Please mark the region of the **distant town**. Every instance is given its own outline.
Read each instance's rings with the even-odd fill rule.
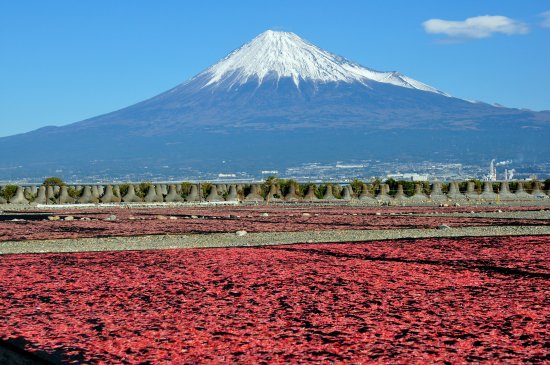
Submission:
[[[262,181],[271,176],[303,182],[335,182],[346,183],[356,179],[367,181],[392,179],[397,180],[420,181],[450,181],[474,179],[489,181],[524,180],[542,180],[550,178],[550,162],[544,161],[537,163],[494,159],[485,165],[426,161],[418,163],[393,161],[365,160],[338,161],[331,163],[310,162],[287,167],[277,168],[237,169],[231,168],[229,163],[221,162],[220,167],[210,166],[203,170],[182,166],[144,166],[140,168],[119,166],[115,169],[106,169],[91,175],[87,171],[73,168],[44,171],[42,176],[12,178],[8,181],[0,181],[0,184],[9,182],[28,183],[40,182],[46,176],[61,176],[66,182],[77,183],[123,182],[153,181],[160,182],[178,181],[241,182],[253,182]]]

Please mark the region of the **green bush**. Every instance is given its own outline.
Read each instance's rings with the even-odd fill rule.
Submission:
[[[321,185],[317,185],[316,192],[316,196],[320,199],[322,199],[324,196],[327,190],[327,184],[319,184]]]
[[[212,188],[212,183],[206,182],[202,182],[204,183],[200,183],[200,188],[202,191],[202,198],[205,199],[207,199],[206,198],[210,192],[210,191]]]
[[[33,202],[35,198],[35,196],[29,189],[25,189],[24,192],[24,196],[29,202]]]
[[[422,184],[422,189],[424,193],[424,194],[428,195],[431,194],[431,187],[429,181],[424,181],[419,183]]]
[[[389,194],[394,195],[397,190],[398,182],[398,181],[392,178],[385,180],[385,184],[389,186]]]
[[[366,184],[367,192],[373,195],[377,194],[376,193],[376,189],[375,185],[371,184]],[[363,193],[362,187],[358,192],[357,195],[358,196]]]
[[[153,186],[151,182],[143,182],[139,184],[135,192],[137,196],[143,199],[147,194],[149,191]]]
[[[400,181],[400,183],[403,187],[403,190],[406,196],[412,196],[414,193],[416,182],[410,181]]]
[[[279,185],[280,191],[283,197],[287,195],[288,194],[290,190],[290,186],[292,185],[295,187],[296,193],[298,196],[302,196],[302,193],[300,185],[295,180],[291,179],[283,179],[279,180]]]
[[[124,197],[128,192],[130,184],[122,184],[120,186],[119,184],[120,197]]]
[[[382,182],[379,178],[377,178],[371,183],[370,188],[370,190],[375,196],[379,194],[381,188]]]
[[[246,184],[241,187],[241,189],[238,189],[238,194],[241,195],[242,193],[242,197],[245,197],[251,193],[252,189],[252,184]]]
[[[334,197],[338,199],[342,198],[341,197],[342,189],[343,189],[342,186],[341,186],[337,184],[326,184],[332,186],[332,192]]]
[[[260,189],[260,194],[265,198],[268,196],[269,192],[273,186],[278,186],[279,184],[279,180],[276,176],[272,175],[273,176],[268,176],[263,184],[261,184]],[[282,198],[276,194],[275,194],[274,198]]]
[[[68,187],[67,192],[69,196],[75,199],[79,198],[81,195],[81,191],[77,189],[74,187]]]
[[[523,186],[528,193],[532,193],[535,188],[535,183],[538,181],[536,180],[531,180],[529,181],[525,181],[523,184]]]
[[[312,183],[303,183],[305,184],[300,184],[300,189],[303,193],[304,197],[306,195],[311,185],[313,187],[314,195],[318,197],[318,187],[316,184]]]
[[[474,182],[475,186],[475,191],[479,193],[481,193],[482,192],[483,182],[477,179],[472,179],[468,181]]]
[[[416,184],[421,184],[423,193],[427,194],[431,193],[430,185],[428,181],[418,181],[400,180],[396,180],[392,178],[385,181],[385,183],[389,185],[390,193],[391,195],[395,195],[397,192],[399,184],[403,186],[403,191],[406,196],[410,196],[414,195],[415,191]],[[448,184],[442,184],[442,191],[447,193],[448,189]]]
[[[49,177],[44,180],[42,185],[47,186],[61,186],[65,185],[61,178],[57,177]]]
[[[8,200],[12,198],[15,194],[17,190],[18,186],[17,185],[13,185],[9,184],[5,186],[4,186],[1,192],[0,193],[4,199]]]
[[[386,184],[389,185],[389,194],[393,196],[397,193],[398,187],[398,186],[402,184],[405,195],[411,195],[414,191],[414,183],[410,181],[394,180],[396,179],[391,178],[385,181]]]
[[[184,198],[186,198],[189,194],[191,190],[191,188],[193,184],[189,182],[182,182],[181,185],[181,196]]]
[[[301,196],[305,196],[308,190],[310,185],[316,186],[314,184],[306,183],[301,183],[303,184],[298,184],[297,188],[297,192],[299,191]]]
[[[249,192],[250,190],[250,186],[242,185],[237,185],[236,188],[239,199],[244,200],[244,199]]]
[[[293,182],[292,180],[286,179],[280,179],[279,182],[279,190],[282,196],[284,197],[288,193],[291,182]]]
[[[359,195],[361,192],[362,187],[364,183],[363,181],[358,179],[354,179],[350,184],[351,190],[352,188],[352,193]]]

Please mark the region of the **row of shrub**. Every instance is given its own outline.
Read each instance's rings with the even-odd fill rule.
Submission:
[[[403,192],[408,196],[414,195],[417,183],[421,185],[422,192],[428,196],[431,192],[431,183],[427,181],[412,181],[388,179],[384,181],[378,180],[371,182],[367,182],[356,179],[349,184],[353,194],[357,196],[361,194],[364,185],[366,185],[369,194],[375,195],[379,193],[381,184],[387,184],[389,187],[389,194],[394,195],[397,193],[399,184],[403,187]],[[304,196],[311,184],[315,187],[315,194],[318,198],[322,198],[326,191],[328,185],[332,186],[333,195],[338,198],[341,197],[343,186],[338,184],[321,184],[299,183],[293,180],[288,180],[272,178],[267,180],[262,186],[262,195],[266,197],[270,189],[271,185],[278,185],[283,196],[287,194],[291,185],[295,186],[297,195]],[[484,186],[484,181],[472,179],[471,180],[459,182],[459,190],[466,193],[468,182],[473,182],[475,187],[475,192],[482,193]],[[523,181],[523,189],[528,192],[532,192],[535,186],[535,181]],[[515,192],[518,187],[518,181],[509,182],[509,187],[511,192]],[[550,189],[550,179],[546,179],[541,187],[546,191]],[[442,192],[447,194],[450,188],[450,183],[442,183]],[[499,182],[492,183],[493,191],[499,193],[501,185]]]
[[[314,186],[314,193],[320,199],[325,195],[328,185],[332,186],[333,195],[337,198],[341,198],[343,186],[338,184],[323,184],[301,183],[291,179],[279,179],[275,177],[269,177],[260,185],[259,194],[266,199],[273,185],[277,188],[278,193],[273,196],[277,198],[282,198],[288,194],[291,186],[295,187],[296,195],[304,197],[310,186]],[[387,184],[390,190],[389,195],[395,195],[400,184],[403,188],[404,193],[408,196],[414,195],[416,184],[421,184],[423,193],[427,195],[431,194],[431,184],[427,181],[417,182],[389,179],[385,181],[377,180],[370,182],[365,182],[357,179],[348,184],[355,196],[361,195],[363,186],[367,185],[368,193],[375,195],[379,193],[381,184]],[[155,187],[152,182],[143,182],[134,186],[135,194],[141,198],[145,197],[150,189]],[[18,186],[9,184],[0,188],[0,196],[7,200],[14,196]],[[485,182],[480,180],[459,181],[459,188],[462,193],[466,191],[468,182],[474,182],[476,192],[481,193]],[[251,184],[238,184],[237,195],[243,198],[251,192]],[[189,182],[181,182],[181,196],[185,199],[190,193],[191,187],[196,184]],[[54,177],[45,180],[43,186],[62,186],[66,185],[61,179]],[[199,184],[203,199],[207,197],[212,187],[212,183],[204,182]],[[67,191],[70,196],[76,199],[82,195],[82,188],[78,189],[73,186],[68,186]],[[128,191],[130,184],[120,184],[118,191],[114,189],[115,196],[124,197]],[[535,181],[523,181],[524,191],[531,192],[535,186]],[[513,181],[509,183],[511,193],[518,189],[518,181]],[[546,191],[550,189],[550,179],[545,179],[542,188]],[[448,193],[450,183],[442,183],[442,193]],[[219,195],[225,198],[229,194],[228,188],[224,191],[218,191]],[[493,191],[499,192],[500,183],[493,184]],[[31,202],[35,197],[26,192],[25,197]],[[53,200],[57,197],[58,194],[49,198]]]

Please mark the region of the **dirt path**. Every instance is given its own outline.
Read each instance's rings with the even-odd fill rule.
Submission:
[[[260,246],[301,243],[350,242],[414,238],[449,237],[515,236],[550,235],[550,226],[488,226],[486,227],[461,227],[442,229],[408,229],[362,230],[315,231],[293,232],[267,232],[247,233],[241,237],[233,233],[220,233],[173,235],[154,235],[130,237],[110,237],[44,240],[12,241],[0,242],[0,254],[43,253],[80,252],[165,249],[182,248],[198,248]]]

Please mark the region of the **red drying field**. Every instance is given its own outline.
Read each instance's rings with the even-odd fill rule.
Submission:
[[[423,363],[444,362],[541,363],[549,361],[550,295],[549,236],[518,237],[403,240],[347,244],[329,244],[236,248],[64,254],[14,255],[0,257],[0,337],[4,340],[25,339],[28,350],[54,353],[62,362],[112,364],[257,363]]]
[[[500,209],[504,211],[537,210],[541,208],[495,207],[371,207],[311,207],[295,209],[287,207],[264,207],[215,207],[151,209],[116,209],[56,211],[49,214],[62,216],[72,215],[76,218],[89,218],[93,220],[53,221],[41,220],[47,218],[47,214],[39,220],[13,221],[0,221],[0,241],[19,240],[114,236],[230,232],[245,230],[253,232],[332,230],[355,229],[369,230],[403,228],[434,228],[442,224],[446,224],[452,227],[470,226],[521,225],[550,225],[549,221],[526,219],[469,217],[451,217],[439,215],[435,213],[494,211]],[[118,217],[116,221],[105,221],[112,213]],[[159,214],[167,219],[169,215],[178,220],[158,219]],[[268,212],[268,218],[260,215],[264,212]],[[426,217],[419,214],[431,214]],[[310,216],[302,216],[306,212]],[[191,219],[192,215],[198,218]]]

